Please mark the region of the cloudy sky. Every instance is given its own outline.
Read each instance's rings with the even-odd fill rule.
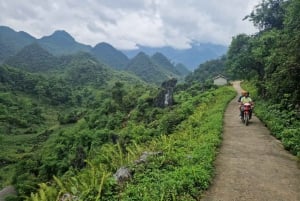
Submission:
[[[44,36],[50,35],[56,30],[65,30],[73,36],[76,41],[93,46],[100,42],[107,42],[119,49],[135,49],[137,44],[154,47],[171,46],[177,48],[188,48],[192,41],[202,43],[209,42],[217,44],[229,45],[233,36],[242,33],[251,34],[257,31],[253,26],[251,22],[241,20],[252,11],[255,5],[259,4],[262,0],[41,0],[0,0],[0,25],[8,26],[17,31],[24,31],[37,38]]]

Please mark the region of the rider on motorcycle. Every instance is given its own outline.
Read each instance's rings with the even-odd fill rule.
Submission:
[[[245,95],[241,98],[240,103],[240,113],[242,119],[243,117],[243,107],[245,103],[249,103],[251,104],[251,108],[249,117],[251,120],[252,115],[252,111],[253,105],[254,104],[253,101],[249,96],[249,92],[245,91],[243,95]]]
[[[239,104],[240,103],[242,98],[245,96],[246,91],[243,90],[241,93],[240,97],[238,99]]]

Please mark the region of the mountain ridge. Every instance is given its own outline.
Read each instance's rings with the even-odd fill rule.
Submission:
[[[148,47],[140,45],[138,46],[139,48],[135,50],[123,50],[124,54],[129,58],[131,58],[138,54],[141,51],[149,55],[153,55],[157,52],[159,52],[163,54],[167,57],[169,58],[172,63],[181,63],[185,65],[189,70],[193,70],[197,68],[201,64],[212,59],[216,59],[219,58],[225,54],[228,48],[227,46],[220,45],[216,44],[206,43],[195,43],[191,45],[191,48],[187,49],[175,49],[169,46],[156,48]]]
[[[63,30],[58,30],[54,31],[51,35],[42,37],[43,38],[38,39],[23,31],[16,32],[9,27],[5,26],[0,26],[0,59],[0,63],[6,58],[15,54],[25,46],[33,42],[37,42],[43,47],[50,53],[54,55],[58,55],[69,54],[75,53],[79,51],[92,52],[97,52],[95,49],[98,44],[107,43],[105,42],[100,42],[93,47],[89,45],[83,44],[78,42],[67,32]],[[139,52],[143,52],[151,56],[157,52],[159,52],[163,54],[170,59],[171,62],[175,64],[180,63],[187,67],[189,70],[193,70],[199,66],[202,62],[220,57],[227,51],[227,47],[222,45],[211,44],[211,43],[202,44],[192,43],[191,48],[182,50],[175,49],[169,46],[165,47],[161,47],[155,48],[138,45],[138,49],[132,50],[122,50],[115,48],[118,51],[124,54],[127,58],[132,58],[138,54]],[[13,44],[14,49],[7,49],[7,44]],[[10,41],[4,41],[4,43],[2,39],[9,35]],[[4,35],[4,30],[10,33]],[[25,42],[23,38],[27,38]],[[18,40],[16,43],[14,39]]]

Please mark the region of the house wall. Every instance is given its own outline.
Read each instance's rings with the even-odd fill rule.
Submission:
[[[215,78],[214,83],[216,85],[226,85],[227,84],[227,80],[221,77],[220,77],[216,79]]]

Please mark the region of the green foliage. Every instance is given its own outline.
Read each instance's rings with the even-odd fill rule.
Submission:
[[[200,99],[201,104],[196,106],[193,114],[180,124],[178,125],[178,129],[169,136],[164,135],[152,141],[150,146],[151,150],[161,150],[163,154],[149,160],[149,162],[135,168],[134,180],[128,183],[126,189],[121,195],[121,200],[197,200],[202,190],[207,189],[212,177],[212,165],[215,155],[216,148],[220,142],[220,135],[222,127],[222,114],[228,100],[233,97],[234,93],[223,89],[223,92],[219,91],[214,95],[213,93],[207,93],[193,98]]]
[[[174,108],[156,110],[152,116],[152,120],[145,124],[145,119],[150,111],[150,105],[146,107],[145,113],[141,114],[139,121],[135,118],[129,118],[126,126],[120,130],[118,134],[109,134],[109,130],[98,131],[90,135],[83,123],[72,131],[69,129],[52,140],[56,140],[48,146],[53,149],[43,164],[54,164],[59,166],[61,162],[68,163],[68,159],[73,151],[67,147],[76,147],[78,142],[85,143],[82,147],[89,147],[88,156],[90,160],[85,168],[77,171],[70,169],[60,178],[54,177],[55,182],[50,186],[41,185],[38,192],[27,198],[28,201],[46,198],[50,200],[60,199],[64,196],[69,196],[75,199],[84,200],[172,200],[198,200],[202,191],[208,187],[213,175],[213,162],[216,154],[216,150],[221,140],[222,122],[223,113],[228,101],[235,95],[234,90],[227,87],[203,93],[199,91],[195,97],[184,90],[176,96],[177,104]],[[124,166],[130,168],[134,173],[133,178],[121,184],[117,184],[112,176],[117,169]],[[162,155],[149,157],[146,163],[135,164],[135,161],[143,151],[161,151]],[[139,100],[139,104],[148,100],[147,95]],[[45,172],[49,171],[60,167],[54,167]],[[56,151],[52,148],[58,149],[64,151]],[[152,138],[145,138],[148,134]],[[88,135],[92,139],[85,139]],[[79,139],[84,136],[84,140]],[[50,152],[45,149],[45,153]]]
[[[255,87],[254,83],[248,82],[243,82],[242,87],[250,91],[251,97],[254,97],[255,103],[255,112],[258,117],[263,121],[264,121],[275,137],[281,140],[285,148],[295,155],[300,156],[300,134],[299,136],[300,119],[299,114],[288,106],[287,103],[289,103],[289,96],[286,96],[286,98],[281,100],[282,101],[276,104],[275,105],[272,101],[268,101],[259,97],[257,93],[257,89]]]
[[[2,134],[15,134],[22,130],[26,129],[26,133],[32,133],[36,132],[36,127],[42,125],[45,119],[42,115],[42,108],[37,105],[36,103],[25,97],[19,96],[15,94],[11,93],[6,93],[0,92],[0,130]]]
[[[235,78],[249,79],[253,84],[250,88],[256,97],[256,113],[267,125],[274,136],[281,140],[286,149],[290,150],[294,155],[299,155],[299,134],[297,134],[299,126],[299,105],[300,95],[299,91],[300,87],[299,80],[300,76],[299,51],[300,31],[299,27],[300,11],[300,4],[298,0],[291,0],[287,1],[277,0],[266,0],[261,3],[248,17],[255,25],[262,29],[258,34],[252,36],[240,35],[234,38],[229,49],[227,60],[228,70]],[[249,73],[247,77],[247,70]]]
[[[249,79],[255,76],[256,77],[258,76],[260,80],[264,76],[264,72],[262,67],[262,63],[260,61],[256,61],[254,57],[251,53],[253,48],[253,43],[256,41],[250,37],[244,34],[241,34],[235,37],[234,37],[229,48],[227,55],[226,65],[228,66],[227,72],[230,74],[233,79],[239,78],[244,79]]]
[[[64,124],[75,123],[84,115],[84,111],[73,110],[69,112],[66,111],[62,113],[58,114],[58,120],[60,124]]]
[[[120,105],[123,103],[123,98],[124,94],[123,83],[119,82],[116,82],[112,89],[112,99]]]
[[[106,85],[108,80],[112,78],[112,71],[102,64],[98,63],[95,59],[88,54],[86,53],[81,53],[74,56],[70,56],[63,59],[66,60],[66,64],[64,63],[60,64],[67,69],[67,72],[65,73],[65,77],[68,82],[73,86],[91,85],[94,86],[99,87],[104,86]]]
[[[14,184],[20,196],[14,199],[24,199],[28,201],[43,200],[152,200],[199,200],[202,191],[207,189],[213,176],[213,163],[221,138],[223,113],[228,101],[236,95],[231,87],[217,88],[205,79],[223,71],[227,65],[227,73],[233,78],[253,79],[255,84],[244,82],[244,86],[255,100],[257,115],[263,119],[277,138],[281,139],[285,147],[293,153],[299,155],[299,112],[296,107],[299,103],[299,21],[300,5],[298,0],[280,1],[269,0],[262,3],[248,18],[264,30],[253,36],[242,34],[234,37],[226,57],[204,63],[191,75],[187,78],[188,82],[178,85],[174,91],[175,106],[157,109],[154,105],[159,90],[140,81],[134,76],[123,73],[114,72],[98,62],[90,55],[81,53],[76,55],[53,58],[41,51],[41,56],[47,60],[45,66],[38,56],[35,63],[20,62],[16,67],[27,69],[42,67],[48,74],[33,74],[5,65],[0,66],[0,151],[0,177],[1,185]],[[171,75],[168,70],[173,70],[169,62],[159,55],[155,55],[156,63],[142,52],[126,68],[149,83],[160,83]],[[113,176],[120,167],[128,167],[132,172],[132,179],[118,183]],[[145,162],[139,163],[135,162],[145,152],[162,153],[149,156]],[[162,62],[169,69],[162,70]],[[37,47],[32,46],[31,52],[36,51]]]
[[[266,98],[274,103],[278,103],[287,96],[289,96],[288,105],[293,105],[294,107],[298,104],[300,99],[299,94],[299,82],[298,82],[300,74],[299,67],[299,42],[299,26],[294,24],[294,21],[297,21],[299,17],[299,2],[294,0],[286,1],[277,1],[269,0],[264,2],[257,8],[256,13],[252,12],[252,19],[259,18],[258,22],[270,24],[270,27],[266,30],[260,32],[254,36],[240,35],[234,38],[229,48],[227,60],[228,69],[235,78],[249,79],[252,78],[258,78],[257,83],[259,96]],[[275,25],[272,25],[273,21],[269,21],[268,17],[273,17],[271,16],[280,18],[280,28]],[[266,17],[266,19],[259,19],[262,17]]]
[[[122,52],[117,50],[109,44],[108,44],[104,42],[98,44],[92,49],[92,53],[99,61],[103,62],[116,69],[124,69],[128,63],[129,61],[129,60]]]
[[[143,80],[148,83],[161,84],[161,83],[169,78],[164,72],[164,70],[152,61],[149,56],[148,57],[145,53],[141,52],[131,60],[125,69],[126,70],[133,73],[139,77]]]
[[[163,72],[170,77],[177,78],[181,78],[179,77],[185,74],[181,74],[167,58],[161,53],[156,52],[151,58],[152,61],[157,65],[158,65]]]
[[[19,52],[14,56],[8,59],[5,63],[11,66],[14,66],[19,68],[24,69],[30,72],[39,72],[48,71],[57,67],[58,63],[58,59],[56,58],[38,45],[39,44],[35,43],[32,44],[25,47]]]
[[[294,154],[300,156],[300,140],[299,129],[300,123],[299,118],[296,113],[283,110],[280,104],[275,105],[270,103],[271,102],[266,102],[258,101],[257,106],[255,110],[257,114],[267,125],[270,129],[272,133],[276,137],[281,140],[285,148],[290,151]]]
[[[275,28],[278,29],[282,29],[283,27],[283,23],[285,15],[286,10],[285,9],[286,3],[287,5],[289,1],[281,0],[263,0],[260,4],[256,6],[255,10],[251,12],[251,14],[246,16],[245,19],[249,18],[249,20],[253,22],[253,24],[261,30],[267,30]]]
[[[49,77],[47,78],[41,75],[37,75],[29,73],[7,66],[0,66],[0,81],[3,85],[3,90],[7,90],[20,91],[29,94],[33,95],[37,95],[39,99],[44,99],[48,100],[51,104],[55,105],[62,104],[72,101],[72,91],[70,87],[65,81],[59,78],[55,77]]]
[[[1,64],[4,60],[12,55],[16,54],[17,52],[25,46],[30,44],[35,41],[35,38],[24,32],[16,32],[8,27],[4,26],[0,26],[0,62]]]

